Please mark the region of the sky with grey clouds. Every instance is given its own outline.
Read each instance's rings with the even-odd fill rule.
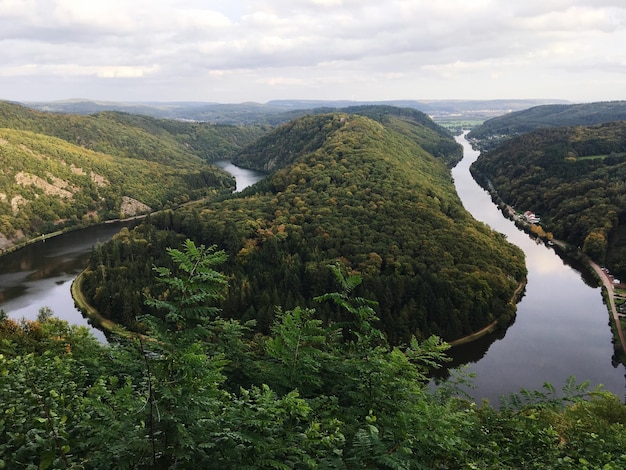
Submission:
[[[249,101],[264,102],[274,99],[351,99],[355,100],[543,98],[576,101],[626,100],[626,2],[620,0],[134,0],[0,0],[0,99],[26,101],[84,98],[114,101],[207,101],[234,103]]]

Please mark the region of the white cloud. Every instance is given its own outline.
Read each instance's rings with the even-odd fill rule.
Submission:
[[[344,93],[357,94],[364,99],[409,98],[477,98],[518,97],[532,91],[536,97],[588,100],[594,91],[589,85],[602,78],[603,87],[595,92],[599,99],[624,99],[626,92],[617,79],[624,71],[621,45],[626,43],[626,5],[620,0],[527,0],[518,3],[507,0],[392,0],[384,2],[369,0],[260,0],[256,1],[150,0],[88,2],[81,0],[0,0],[0,82],[3,98],[27,100],[34,89],[19,81],[20,76],[41,80],[40,97],[60,98],[88,92],[100,94],[93,98],[130,99],[138,97],[136,88],[129,89],[127,78],[143,84],[139,91],[145,99],[189,99],[219,101],[259,100],[285,97],[324,98]],[[107,81],[89,82],[90,77],[107,77]],[[615,75],[607,88],[605,72]],[[124,86],[113,86],[118,79]]]
[[[65,77],[74,76],[78,76],[106,78],[141,78],[157,72],[158,66],[146,67],[112,66],[86,66],[75,64],[40,65],[36,64],[26,64],[21,66],[11,67],[7,67],[0,69],[0,76],[10,77],[29,76],[38,76],[44,74],[47,76],[61,76]]]

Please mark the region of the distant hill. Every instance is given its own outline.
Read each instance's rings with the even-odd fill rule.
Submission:
[[[287,165],[306,153],[315,150],[324,143],[329,134],[336,130],[336,127],[328,126],[320,128],[310,124],[317,121],[316,115],[327,113],[329,110],[325,108],[317,108],[302,119],[294,119],[263,138],[248,146],[233,159],[234,163],[241,166],[267,172]],[[380,105],[366,105],[341,108],[335,111],[351,114],[356,114],[368,117],[395,130],[418,143],[423,149],[447,162],[452,166],[462,158],[462,150],[453,140],[450,132],[435,123],[425,114],[414,109]],[[269,147],[272,151],[268,152]]]
[[[581,248],[600,264],[605,264],[623,280],[626,276],[626,121],[621,121],[592,126],[581,126],[562,128],[543,128],[512,138],[489,152],[483,153],[472,166],[472,172],[485,187],[489,179],[503,200],[522,212],[528,210],[539,214],[545,230],[553,232],[556,237]]]
[[[362,296],[378,301],[382,328],[394,343],[406,342],[413,333],[422,338],[436,333],[449,340],[474,332],[497,320],[507,325],[516,310],[511,300],[526,272],[522,252],[465,211],[454,188],[448,165],[459,153],[459,145],[431,122],[423,124],[424,115],[381,109],[365,109],[380,119],[338,112],[303,117],[280,127],[241,152],[247,163],[273,172],[262,181],[223,200],[187,206],[174,212],[156,215],[133,232],[102,246],[96,254],[83,284],[96,309],[120,322],[133,325],[137,311],[143,308],[142,288],[150,285],[154,296],[159,294],[149,267],[141,259],[166,253],[155,241],[161,239],[171,243],[173,233],[226,250],[230,258],[225,268],[230,281],[223,307],[224,315],[256,320],[259,329],[268,332],[278,304],[287,309],[297,305],[315,307],[319,316],[328,321],[352,321],[348,318],[337,318],[330,307],[312,302],[313,297],[336,289],[328,264],[338,263],[341,268],[364,276]],[[113,261],[120,249],[132,254],[132,260]],[[437,158],[424,148],[438,148],[443,153]],[[108,265],[105,286],[98,271]],[[119,303],[109,301],[117,296]]]
[[[200,159],[205,160],[230,157],[240,149],[266,132],[263,128],[252,126],[213,125],[208,123],[185,122],[117,112],[102,112],[91,115],[64,114],[45,112],[38,112],[20,105],[0,101],[0,127],[31,131],[60,138],[74,144],[93,150],[131,158],[138,158],[175,165],[197,164]]]
[[[554,104],[538,106],[524,110],[510,113],[491,119],[476,127],[468,134],[469,138],[477,142],[478,146],[483,149],[493,148],[502,141],[513,136],[525,133],[537,128],[582,125],[586,126],[608,122],[626,120],[626,101],[614,101],[610,102],[601,102],[577,104]]]
[[[492,117],[547,103],[566,103],[561,100],[397,100],[375,101],[327,100],[295,100],[273,100],[263,104],[253,102],[232,104],[192,102],[164,102],[160,103],[150,102],[105,102],[89,100],[70,100],[50,102],[31,102],[24,105],[43,111],[79,114],[91,114],[103,111],[118,111],[135,114],[140,114],[159,118],[192,120],[213,123],[247,125],[252,124],[264,124],[277,125],[285,123],[305,114],[309,114],[311,110],[322,108],[327,112],[341,108],[369,105],[384,105],[416,109],[430,115],[436,122],[468,120],[481,122]]]
[[[85,149],[54,137],[11,129],[0,129],[0,160],[2,168],[0,176],[0,251],[22,240],[70,227],[84,226],[109,219],[129,217],[221,191],[229,191],[232,187],[232,179],[198,162],[185,169],[160,163],[109,155]]]

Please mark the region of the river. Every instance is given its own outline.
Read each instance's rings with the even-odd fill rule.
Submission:
[[[86,265],[93,246],[108,240],[124,226],[128,226],[135,222],[118,222],[120,223],[103,224],[85,229],[64,234],[47,240],[34,243],[14,252],[0,257],[0,309],[4,310],[10,318],[35,320],[41,307],[49,307],[55,316],[74,324],[87,326],[100,341],[106,342],[105,335],[99,330],[91,326],[88,321],[75,306],[70,290],[73,281]],[[236,179],[238,191],[260,180],[264,175],[259,172],[241,169],[232,164],[227,160],[221,160],[214,163],[232,174]]]
[[[235,178],[236,184],[235,192],[239,192],[263,178],[266,174],[253,170],[242,168],[232,164],[230,160],[218,160],[213,162],[213,164],[221,168],[231,174]]]
[[[559,391],[570,375],[575,376],[578,382],[589,380],[592,386],[599,385],[623,398],[626,385],[624,365],[614,363],[609,313],[603,302],[600,288],[589,285],[580,272],[564,262],[550,247],[537,243],[502,214],[485,191],[472,178],[468,168],[480,154],[460,135],[457,140],[464,147],[464,159],[451,171],[457,191],[465,207],[474,217],[500,232],[525,252],[528,271],[528,282],[523,299],[519,302],[515,322],[504,332],[499,332],[472,343],[451,349],[454,365],[466,364],[466,372],[475,373],[474,388],[467,391],[478,401],[486,398],[495,405],[501,395],[517,392],[522,388],[532,390],[541,389],[545,382],[551,382]]]
[[[623,398],[625,387],[625,368],[620,364],[614,364],[608,313],[599,289],[586,283],[579,271],[566,264],[548,247],[536,243],[501,214],[486,192],[476,184],[469,172],[469,166],[479,155],[461,136],[457,140],[464,146],[464,158],[452,171],[457,191],[465,207],[474,217],[506,235],[509,241],[521,247],[525,253],[529,275],[525,294],[519,304],[516,320],[505,332],[499,332],[472,343],[451,349],[452,368],[466,363],[466,371],[477,374],[469,393],[479,401],[486,398],[496,405],[499,396],[525,389],[540,389],[545,381],[560,388],[571,374],[579,381],[589,380],[593,386],[603,384],[604,388]],[[13,318],[36,318],[39,308],[46,306],[51,308],[56,316],[75,324],[89,325],[75,306],[70,294],[70,286],[77,273],[84,268],[92,246],[109,239],[122,226],[105,224],[40,242],[0,258],[0,306]],[[225,160],[214,163],[235,176],[238,192],[262,178],[263,174],[239,168]],[[104,342],[104,334],[94,329],[94,334]]]
[[[49,307],[55,316],[72,324],[88,326],[99,340],[106,341],[103,333],[90,325],[75,306],[70,292],[71,284],[81,270],[85,267],[93,246],[109,239],[123,227],[130,223],[114,223],[100,225],[68,233],[29,245],[19,250],[0,257],[0,306],[11,318],[35,320],[41,307]]]

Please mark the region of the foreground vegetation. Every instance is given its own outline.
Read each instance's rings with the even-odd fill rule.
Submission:
[[[149,266],[168,262],[161,257],[166,248],[188,237],[199,243],[215,244],[226,251],[231,261],[224,269],[232,281],[221,305],[226,317],[256,321],[259,332],[269,333],[278,304],[288,309],[314,306],[313,298],[329,290],[333,279],[325,266],[335,262],[361,275],[365,282],[358,294],[378,302],[383,331],[393,345],[409,341],[412,335],[424,339],[435,333],[449,342],[495,323],[508,324],[515,313],[515,293],[526,273],[522,252],[486,226],[474,220],[462,206],[451,181],[449,167],[461,152],[448,132],[431,123],[423,125],[409,112],[367,107],[363,112],[377,119],[357,114],[337,113],[304,117],[281,127],[242,151],[238,161],[274,172],[259,183],[237,195],[152,216],[132,232],[127,231],[95,250],[83,278],[85,298],[104,316],[133,329],[140,328],[134,316],[140,311],[157,314],[143,306],[143,294],[159,295],[162,288],[153,284]],[[327,321],[331,312],[329,306],[317,306],[317,319]],[[424,149],[438,150],[438,157]]]
[[[167,287],[168,295],[160,298],[147,297],[146,302],[164,315],[140,317],[151,338],[112,339],[109,345],[101,345],[81,327],[68,326],[42,309],[39,320],[17,322],[0,317],[0,403],[0,465],[4,468],[129,468],[133,469],[208,468],[303,469],[307,468],[574,469],[586,468],[619,469],[626,465],[626,408],[610,393],[589,390],[569,379],[560,395],[548,384],[543,391],[521,393],[504,398],[499,409],[458,396],[453,385],[442,386],[435,393],[426,389],[427,372],[445,359],[446,346],[435,337],[391,347],[378,327],[375,303],[353,295],[362,278],[331,265],[338,290],[317,297],[318,303],[331,303],[335,317],[345,320],[323,324],[309,308],[279,309],[268,335],[251,334],[250,325],[223,318],[216,302],[225,292],[227,278],[216,270],[226,261],[226,253],[185,241],[179,249],[168,249],[173,268],[154,268],[159,281]]]
[[[607,266],[613,274],[622,279],[626,278],[626,193],[625,189],[626,173],[626,122],[615,122],[589,127],[575,127],[537,130],[510,140],[493,150],[481,155],[471,168],[473,174],[484,187],[488,187],[490,181],[501,199],[522,213],[529,210],[541,216],[541,225],[557,238],[577,247],[599,264]]]

